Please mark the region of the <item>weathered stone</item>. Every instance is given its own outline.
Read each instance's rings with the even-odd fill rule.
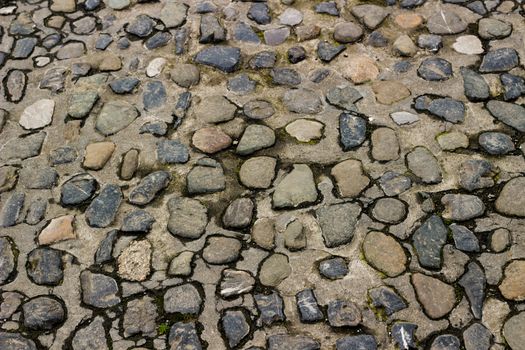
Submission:
[[[412,276],[412,284],[413,284],[419,301],[430,318],[435,319],[443,317],[451,311],[455,304],[456,299],[454,289],[453,287],[435,278],[426,276],[420,273],[417,273]]]
[[[339,195],[342,197],[348,197],[352,198],[356,197],[367,187],[370,182],[369,178],[364,173],[360,160],[348,159],[334,166],[331,171],[331,174],[335,179]]]
[[[390,277],[394,277],[404,272],[406,268],[407,258],[402,246],[392,237],[377,231],[372,231],[367,234],[363,244],[363,252],[367,261],[374,267]]]
[[[169,335],[168,342],[171,350],[183,350],[187,349],[200,350],[202,349],[202,345],[198,336],[197,331],[195,324],[191,322],[189,323],[177,322],[171,327]]]
[[[327,206],[323,206],[316,210],[316,214],[323,236],[325,245],[330,248],[339,246],[348,243],[352,240],[356,223],[361,212],[361,207],[355,203],[345,203],[341,204],[336,204]]]
[[[241,242],[234,238],[227,237],[215,235],[213,236],[209,236],[206,241],[206,245],[202,252],[202,256],[205,261],[210,264],[216,264],[218,265],[231,263],[236,261],[239,259],[241,247]]]
[[[485,206],[481,200],[481,199],[473,195],[459,194],[447,194],[442,197],[441,202],[446,207],[442,215],[443,218],[456,221],[463,221],[482,216],[485,210]]]
[[[111,101],[104,104],[96,120],[96,129],[101,133],[106,136],[114,134],[120,131],[128,126],[137,118],[139,114],[136,108],[124,101]]]
[[[369,290],[368,294],[372,301],[372,305],[377,308],[382,308],[388,316],[398,311],[405,309],[407,305],[403,299],[392,289],[388,287],[382,286]]]
[[[9,238],[5,237],[0,237],[0,267],[1,265],[0,274],[0,285],[7,283],[16,271],[16,265],[17,265],[15,253],[14,246]]]
[[[260,157],[254,157],[249,159],[245,162],[242,165],[239,172],[239,178],[243,185],[250,188],[266,188],[270,187],[272,181],[275,176],[276,159],[271,157],[262,156]]]
[[[195,62],[212,67],[227,73],[230,73],[238,69],[241,57],[239,48],[237,48],[226,46],[212,46],[202,49],[195,57]]]
[[[34,283],[41,285],[50,285],[52,286],[57,285],[62,281],[63,275],[63,271],[62,252],[51,248],[37,248],[30,253],[27,259],[28,263],[27,268],[27,273]]]
[[[164,295],[164,311],[168,313],[177,313],[193,315],[197,315],[200,313],[202,305],[202,299],[198,289],[192,284],[187,283],[168,289]]]
[[[284,304],[282,299],[277,292],[273,291],[272,293],[267,295],[263,294],[255,294],[254,297],[256,304],[260,314],[258,321],[258,325],[269,326],[277,322],[285,321]]]
[[[418,258],[419,263],[422,267],[439,269],[442,265],[441,254],[442,256],[442,249],[446,241],[448,231],[441,218],[435,215],[433,215],[422,224],[413,234],[413,242]]]
[[[86,270],[80,274],[80,278],[82,293],[82,301],[88,305],[98,308],[106,308],[114,306],[120,303],[120,297],[118,296],[119,290],[116,281],[111,277],[101,274],[93,273]]]
[[[38,296],[23,304],[22,309],[24,320],[24,326],[29,329],[38,331],[54,329],[65,320],[66,313],[61,303],[53,298],[45,296]]]
[[[157,334],[156,325],[157,311],[153,298],[146,296],[142,298],[129,301],[127,304],[126,310],[124,314],[122,326],[124,330],[124,337],[128,337],[139,334],[145,337],[153,337]]]
[[[348,327],[357,326],[361,321],[361,311],[355,303],[347,301],[341,300],[334,300],[329,302],[327,310],[328,321],[331,327]]]
[[[441,168],[437,160],[434,156],[429,150],[424,147],[418,146],[408,153],[406,157],[407,165],[414,175],[422,182],[426,184],[431,184],[438,183],[442,181],[442,173]]]
[[[51,244],[57,242],[70,239],[75,239],[76,235],[74,227],[75,215],[65,215],[52,219],[42,230],[38,236],[38,243],[41,245]]]
[[[525,331],[525,312],[522,311],[507,320],[504,325],[503,329],[503,333],[508,344],[512,350],[521,350],[525,349],[525,337],[524,339]]]
[[[259,272],[259,282],[265,286],[274,287],[278,286],[281,282],[289,276],[292,271],[287,256],[282,254],[278,253],[271,255],[262,262]]]
[[[354,115],[345,113],[341,113],[339,116],[339,139],[343,147],[343,151],[347,151],[359,146],[365,141],[366,135],[366,131],[367,123],[365,119],[359,116]]]
[[[306,289],[299,292],[295,295],[297,307],[299,312],[299,315],[301,322],[308,323],[318,322],[324,319],[324,315],[319,306],[316,298],[312,289]]]
[[[120,187],[116,185],[110,184],[102,188],[97,197],[95,197],[86,210],[85,214],[88,225],[95,227],[107,227],[113,222],[116,215],[122,199],[122,193]]]
[[[499,289],[505,298],[511,300],[520,301],[525,300],[525,260],[516,260],[507,265],[504,271],[504,277],[500,285],[499,284]]]
[[[503,214],[522,217],[525,217],[525,199],[523,191],[525,187],[525,177],[518,177],[513,179],[512,179],[505,184],[498,197],[495,203],[496,210]]]
[[[298,89],[291,89],[286,91],[283,96],[283,103],[287,109],[291,112],[305,114],[316,114],[322,111],[323,106],[320,98],[317,93],[311,90],[307,89],[300,88]]]
[[[317,200],[318,194],[312,171],[306,164],[295,164],[292,171],[285,176],[277,186],[273,194],[273,207],[277,209],[294,208],[299,206],[311,204]]]
[[[149,203],[155,199],[156,195],[168,186],[171,179],[171,175],[165,171],[157,171],[151,173],[144,177],[136,187],[130,192],[129,197],[129,202],[133,204],[140,205],[145,205]]]
[[[109,160],[115,149],[116,145],[112,142],[99,142],[90,144],[86,147],[85,156],[83,162],[83,166],[88,169],[97,170],[102,169]]]
[[[224,333],[230,347],[233,348],[241,344],[250,331],[250,326],[248,322],[244,313],[240,310],[227,310],[222,317],[221,320],[222,329]]]
[[[272,335],[267,338],[268,344],[268,350],[320,350],[320,343],[313,339],[307,336],[300,335],[276,334],[277,335]]]

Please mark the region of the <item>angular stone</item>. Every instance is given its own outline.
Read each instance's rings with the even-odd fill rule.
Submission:
[[[271,255],[262,262],[259,272],[259,280],[262,285],[270,287],[276,287],[285,279],[290,275],[292,271],[290,266],[289,261],[287,256],[282,254],[277,253]]]
[[[326,278],[334,280],[343,278],[349,273],[348,264],[343,258],[339,257],[335,257],[324,260],[319,263],[319,271],[322,276]]]
[[[202,345],[198,336],[197,331],[195,324],[191,322],[189,323],[177,322],[171,327],[169,335],[168,342],[171,350],[186,350],[184,349],[200,350],[202,349]]]
[[[164,24],[168,28],[176,28],[181,26],[186,20],[188,5],[185,4],[177,0],[166,0],[165,4],[160,13],[161,14],[159,18]]]
[[[486,53],[478,70],[482,73],[486,73],[503,72],[508,71],[519,65],[519,56],[516,50],[512,48],[501,48],[493,50]]]
[[[426,276],[420,273],[417,273],[412,276],[412,283],[416,292],[419,301],[422,305],[426,313],[430,318],[435,319],[441,318],[450,312],[454,306],[456,301],[455,291],[453,287],[435,278]]]
[[[474,262],[468,264],[468,268],[467,272],[463,275],[459,281],[459,285],[463,287],[468,298],[470,302],[472,314],[473,314],[475,318],[480,319],[482,315],[482,310],[483,304],[485,297],[486,279],[483,271],[479,265]]]
[[[201,151],[205,153],[211,154],[219,152],[229,147],[232,143],[232,139],[220,129],[216,127],[208,127],[197,130],[192,137],[192,142],[195,147]]]
[[[38,236],[38,243],[41,245],[51,244],[57,242],[70,239],[76,239],[76,234],[74,229],[74,225],[75,215],[65,215],[52,219],[42,230]]]
[[[198,52],[194,59],[197,63],[205,65],[210,66],[226,73],[230,73],[235,71],[238,67],[240,62],[241,56],[240,54],[241,52],[239,48],[217,45],[219,46],[210,46],[205,48]]]
[[[156,323],[156,319],[158,316],[154,299],[148,296],[143,297],[143,298],[132,300],[127,303],[126,310],[124,314],[122,326],[124,330],[124,337],[128,338],[128,337],[139,334],[145,337],[153,337],[157,334]]]
[[[152,247],[148,240],[142,240],[138,241],[132,241],[120,254],[117,260],[118,268],[118,275],[123,279],[130,281],[143,281],[147,278],[151,271],[151,263]]]
[[[27,259],[28,263],[27,268],[27,273],[33,282],[40,285],[48,285],[52,286],[57,285],[62,281],[63,275],[63,270],[62,253],[61,251],[45,247],[47,248],[38,248],[34,250],[29,254]]]
[[[352,240],[356,223],[361,212],[361,207],[355,203],[344,203],[327,206],[323,206],[316,210],[316,214],[323,236],[325,245],[329,248],[336,247],[348,243]]]
[[[220,283],[219,292],[222,298],[226,298],[233,297],[247,293],[251,292],[253,290],[255,283],[255,279],[247,272],[242,270],[228,269],[224,269]]]
[[[464,226],[462,226],[455,224],[453,224],[448,227],[451,229],[454,241],[456,248],[462,251],[469,252],[478,252],[480,249],[479,242],[477,238],[474,233]]]
[[[130,125],[139,115],[139,114],[136,108],[130,104],[124,101],[111,101],[104,104],[96,120],[96,129],[105,136],[108,136],[116,133]]]
[[[177,140],[169,140],[161,139],[157,144],[157,148],[156,152],[158,161],[163,164],[175,164],[186,163],[189,159],[189,151],[187,146]]]
[[[442,262],[441,258],[442,254],[442,249],[447,239],[448,230],[439,216],[433,215],[422,224],[413,234],[413,244],[417,254],[419,263],[422,267],[438,269],[442,267]]]
[[[254,204],[250,198],[238,198],[231,202],[224,213],[222,220],[223,223],[226,228],[241,229],[247,227],[251,222],[254,209]]]
[[[0,331],[0,348],[7,350],[37,350],[35,343],[31,340],[24,337],[18,333],[6,332]]]
[[[119,292],[117,282],[112,278],[103,274],[93,273],[85,269],[80,275],[80,279],[82,292],[82,299],[85,304],[98,308],[106,308],[114,306],[120,303],[120,298],[118,295]]]
[[[339,117],[339,127],[340,141],[343,147],[343,150],[346,151],[359,146],[365,141],[366,135],[367,121],[362,117],[346,113],[342,113]]]
[[[192,284],[186,283],[188,284],[182,284],[168,289],[164,295],[164,311],[168,313],[178,313],[192,315],[197,315],[200,313],[202,305],[202,299],[198,289]]]
[[[407,304],[394,290],[388,287],[384,286],[380,286],[369,290],[368,294],[371,299],[373,306],[377,308],[379,307],[383,309],[385,313],[389,316],[396,312],[407,308]]]
[[[264,31],[264,40],[266,44],[267,45],[272,46],[276,46],[281,44],[284,43],[289,36],[290,35],[290,31],[289,27],[281,27],[279,28],[275,28],[269,29]]]
[[[90,144],[86,147],[85,156],[83,162],[83,166],[88,169],[97,170],[102,169],[109,160],[115,149],[116,145],[112,142],[99,142]]]
[[[88,91],[77,92],[71,95],[70,98],[68,110],[68,115],[72,118],[77,119],[81,119],[87,117],[90,112],[95,104],[98,100],[99,96],[97,91],[88,90]]]
[[[434,156],[429,150],[424,147],[419,146],[410,151],[406,156],[407,165],[411,172],[422,182],[426,184],[431,184],[440,183],[442,180],[442,173],[441,168],[437,160]]]
[[[336,58],[339,54],[346,50],[346,46],[341,44],[342,45],[333,45],[327,41],[321,41],[318,43],[317,50],[317,56],[324,62],[329,62]]]
[[[254,297],[256,304],[260,314],[258,321],[258,325],[270,326],[275,323],[285,321],[284,308],[284,304],[282,299],[277,292],[274,291],[270,294],[255,294]]]
[[[485,105],[489,111],[495,118],[504,123],[512,127],[521,132],[525,132],[525,108],[520,105],[501,101],[491,100]]]
[[[310,142],[315,140],[319,140],[322,136],[322,132],[325,126],[321,123],[316,121],[304,119],[298,119],[289,124],[285,128],[286,132],[300,142]]]
[[[117,239],[118,230],[113,230],[108,232],[105,238],[101,241],[99,246],[95,254],[95,264],[102,264],[113,260],[113,247]]]
[[[335,179],[338,192],[341,197],[348,197],[352,198],[356,197],[367,187],[370,182],[369,178],[364,173],[361,162],[359,160],[349,159],[335,165],[331,170],[331,174]]]
[[[42,99],[27,107],[22,114],[19,121],[20,125],[26,129],[30,129],[29,130],[42,128],[48,125],[52,122],[53,112],[54,114],[55,101],[48,99]]]
[[[375,94],[377,101],[382,104],[389,105],[393,104],[402,100],[410,96],[411,94],[410,90],[403,84],[397,81],[378,81],[373,83],[372,88]]]
[[[323,107],[322,102],[318,94],[312,90],[300,88],[298,89],[293,89],[287,90],[284,94],[283,99],[283,103],[287,109],[291,112],[305,114],[316,114],[322,111]]]
[[[462,54],[469,55],[475,55],[482,54],[484,51],[482,44],[478,37],[474,35],[464,35],[457,38],[455,42],[452,46],[455,51]]]
[[[277,335],[272,335],[267,338],[268,346],[268,350],[320,350],[320,343],[310,337],[301,335],[276,334]]]
[[[445,209],[442,214],[443,218],[456,221],[464,221],[481,216],[485,210],[485,206],[480,198],[474,195],[458,194],[447,194],[442,197],[441,202],[445,207]]]
[[[525,187],[525,177],[518,177],[513,179],[512,179],[506,183],[500,193],[495,203],[495,207],[497,211],[503,214],[508,215],[514,216],[525,217],[525,195],[524,191]]]
[[[428,58],[423,60],[419,67],[417,71],[419,76],[424,79],[430,81],[441,81],[449,79],[452,75],[452,68],[451,63],[441,58]]]
[[[84,203],[91,198],[96,191],[98,184],[96,180],[89,174],[85,173],[76,175],[67,180],[61,187],[61,194],[60,198],[61,204],[66,206],[73,205],[78,205]]]
[[[317,200],[318,194],[312,171],[306,164],[295,164],[292,171],[286,175],[276,187],[273,196],[273,207],[277,209],[294,208],[299,206],[312,204]]]
[[[24,320],[23,324],[28,329],[37,331],[50,330],[57,328],[65,319],[66,313],[61,303],[53,298],[45,296],[38,296],[23,304],[22,309]]]
[[[104,320],[101,316],[97,316],[89,322],[89,324],[84,325],[76,331],[73,337],[71,345],[73,350],[89,350],[93,349],[108,350],[107,341],[107,337],[105,329],[103,324]]]
[[[155,218],[151,214],[144,210],[138,210],[130,211],[123,219],[123,222],[120,230],[125,233],[146,233],[150,231],[154,222],[155,222]]]
[[[466,30],[467,29],[467,25],[459,15],[449,10],[444,9],[440,9],[433,14],[427,21],[427,26],[430,33],[435,34],[444,35],[457,34]]]
[[[463,336],[464,344],[466,350],[488,350],[490,347],[492,336],[489,330],[485,327],[479,323],[473,323],[463,332]]]
[[[92,227],[107,227],[113,222],[116,215],[122,199],[122,193],[120,187],[112,184],[108,184],[101,190],[97,197],[95,197],[86,210],[85,214],[87,223]]]
[[[228,345],[233,348],[241,344],[250,331],[250,326],[248,322],[244,313],[240,310],[227,310],[224,314],[221,319],[221,323],[223,331],[228,341]]]
[[[0,285],[6,284],[10,279],[16,271],[16,266],[17,264],[15,254],[14,245],[10,239],[6,237],[0,237],[0,267],[1,265],[0,274]]]
[[[319,306],[316,298],[312,289],[306,289],[299,292],[295,295],[296,302],[299,313],[300,320],[304,323],[310,323],[322,321],[324,319],[324,315]]]

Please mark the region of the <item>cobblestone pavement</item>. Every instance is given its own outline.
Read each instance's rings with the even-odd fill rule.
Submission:
[[[368,350],[379,349],[484,350],[525,350],[525,100],[525,5],[520,1],[480,0],[295,0],[241,1],[219,0],[0,0],[0,313],[0,350],[248,349],[255,350]]]

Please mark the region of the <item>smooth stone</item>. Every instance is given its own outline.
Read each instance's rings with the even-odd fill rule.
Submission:
[[[405,203],[397,199],[393,198],[379,198],[375,203],[372,209],[372,215],[375,219],[384,223],[391,224],[395,224],[401,222],[405,218],[407,210]]]
[[[490,347],[492,335],[490,331],[480,323],[472,323],[468,328],[463,331],[463,335],[464,345],[466,350],[488,350]]]
[[[489,86],[483,77],[483,76],[472,70],[464,67],[463,66],[460,70],[463,78],[464,90],[465,95],[469,100],[474,101],[479,101],[487,99],[490,97],[490,90]]]
[[[442,249],[446,242],[448,231],[442,220],[439,216],[434,215],[429,218],[416,230],[412,236],[414,247],[416,251],[419,263],[423,267],[433,269],[439,269],[442,265]]]
[[[265,30],[263,34],[266,45],[273,46],[277,46],[285,42],[286,40],[290,35],[290,28],[288,27],[279,27],[281,28],[277,28]]]
[[[349,273],[348,264],[343,258],[339,257],[330,258],[322,261],[319,265],[319,271],[322,276],[326,278],[333,279],[333,280],[342,278]]]
[[[247,17],[252,20],[261,25],[265,25],[270,23],[272,19],[271,15],[270,10],[267,4],[262,2],[254,2],[250,7],[247,14]]]
[[[117,79],[111,82],[109,85],[111,89],[114,93],[121,94],[126,94],[130,93],[135,89],[133,88],[137,87],[140,81],[139,79],[132,77],[125,77],[123,78]]]
[[[255,280],[250,273],[242,270],[228,269],[223,270],[221,281],[219,285],[219,292],[222,298],[226,298],[238,296],[252,291],[255,284]]]
[[[361,84],[370,81],[375,80],[378,76],[380,71],[376,64],[375,60],[368,56],[362,55],[353,55],[346,60],[346,64],[342,71],[343,77],[349,80],[355,84]]]
[[[186,178],[187,185],[187,189],[190,194],[201,194],[218,192],[224,190],[226,186],[224,174],[222,167],[219,163],[209,158],[204,158],[199,161],[196,166],[193,167],[188,174]]]
[[[273,194],[273,207],[277,209],[296,208],[300,206],[309,205],[313,203],[317,200],[318,194],[313,174],[308,165],[302,164],[293,164],[293,170],[284,177],[277,185]]]
[[[375,268],[384,273],[389,277],[393,277],[398,275],[405,271],[406,267],[407,259],[406,255],[401,245],[392,237],[377,231],[372,231],[367,234],[363,243],[363,252],[367,261]]]
[[[356,197],[367,187],[370,182],[370,180],[365,174],[362,167],[362,164],[359,160],[349,159],[335,165],[331,170],[331,174],[335,179],[339,196],[352,198]]]
[[[262,285],[270,287],[276,287],[284,280],[289,276],[292,271],[289,264],[289,260],[287,256],[279,253],[276,253],[271,255],[262,262],[259,272],[259,280]]]
[[[228,80],[227,85],[228,90],[236,93],[240,95],[244,95],[252,93],[256,89],[257,83],[256,81],[252,79],[246,74],[241,74]]]
[[[456,221],[464,221],[481,216],[485,210],[485,206],[478,196],[463,194],[447,194],[442,197],[441,202],[445,207],[445,208],[442,214],[443,218]]]
[[[278,17],[281,24],[291,26],[295,26],[301,23],[303,19],[303,14],[298,10],[291,7],[289,7]]]
[[[504,186],[495,202],[495,206],[497,211],[503,214],[522,217],[525,217],[525,199],[524,195],[525,177],[516,177],[507,182]]]
[[[22,305],[23,320],[24,327],[34,331],[52,330],[58,327],[65,320],[66,312],[64,308],[60,302],[53,298],[45,296],[37,296]]]
[[[520,105],[496,100],[492,100],[487,102],[486,106],[492,116],[503,123],[508,125],[521,132],[525,132],[525,108]]]
[[[286,248],[291,251],[295,251],[300,250],[305,248],[307,243],[305,231],[302,224],[299,220],[294,220],[286,226],[284,233],[284,243]]]
[[[457,14],[449,10],[440,9],[428,18],[427,23],[427,27],[430,33],[434,34],[445,35],[449,35],[461,33],[467,29],[467,23]]]
[[[25,109],[20,118],[19,123],[22,127],[29,130],[42,128],[50,124],[52,121],[55,105],[55,101],[48,99],[42,99],[27,107]]]
[[[139,115],[139,114],[136,108],[130,104],[124,101],[111,101],[104,104],[97,118],[95,128],[101,133],[106,136],[114,134],[129,126]]]
[[[238,144],[236,149],[236,153],[242,155],[248,155],[253,153],[259,150],[273,146],[275,143],[276,138],[273,129],[263,125],[252,124],[247,127],[244,132]]]
[[[504,298],[515,301],[521,301],[525,300],[525,260],[515,260],[508,264],[505,268],[503,274],[504,276],[501,283],[498,287]]]
[[[117,239],[118,230],[111,230],[101,242],[95,254],[95,264],[102,264],[113,260],[113,247]]]
[[[194,257],[194,253],[190,251],[183,251],[176,256],[172,259],[169,265],[168,271],[169,275],[186,277],[191,275],[192,271],[192,264]]]
[[[272,181],[275,176],[275,170],[277,162],[275,158],[264,156],[259,157],[254,157],[249,159],[242,164],[239,173],[240,180],[243,185],[250,188],[267,188],[271,186]]]
[[[324,124],[313,120],[302,119],[298,119],[289,124],[285,128],[286,132],[293,137],[298,141],[307,143],[315,140],[319,140],[323,135]]]
[[[453,238],[456,248],[462,251],[469,252],[478,252],[480,249],[479,241],[474,233],[466,227],[455,224],[453,224],[448,227],[451,229]]]
[[[168,202],[168,210],[170,214],[167,227],[170,233],[183,238],[194,239],[198,238],[203,234],[208,221],[207,210],[205,206],[201,204],[198,200],[190,198],[178,197],[173,197]]]
[[[482,44],[478,37],[474,35],[466,35],[456,38],[455,42],[452,46],[455,51],[462,54],[471,55],[475,55],[482,54],[484,51]]]
[[[328,319],[330,326],[335,327],[351,327],[356,326],[360,323],[362,318],[360,309],[355,303],[347,301],[341,300],[333,300],[328,303],[327,313]]]
[[[354,23],[350,22],[342,22],[334,25],[334,32],[333,36],[334,40],[340,43],[352,43],[358,40],[362,37],[363,33],[363,29],[358,25]]]
[[[360,92],[354,88],[350,86],[346,86],[344,87],[335,87],[328,91],[326,95],[326,100],[331,104],[349,111],[355,110],[355,103],[363,98]]]
[[[192,138],[192,144],[199,150],[205,153],[211,154],[216,153],[225,149],[229,147],[232,143],[232,139],[220,129],[216,127],[208,127],[197,130],[193,135]]]
[[[210,66],[226,73],[231,73],[238,69],[241,57],[241,50],[238,48],[220,45],[215,46],[210,46],[205,48],[198,52],[194,59],[196,63],[205,65]]]
[[[83,324],[82,327],[78,328],[74,334],[71,345],[73,350],[88,350],[96,348],[102,350],[108,350],[107,341],[107,337],[106,332],[104,328],[104,320],[101,316],[97,316],[87,324]]]
[[[109,7],[115,10],[122,10],[130,6],[130,0],[107,0],[106,3]]]
[[[496,132],[485,132],[479,135],[478,140],[479,145],[488,153],[492,155],[501,155],[506,154],[515,150],[514,142],[510,136],[504,133]]]
[[[442,180],[442,173],[441,168],[437,160],[434,156],[429,150],[424,147],[418,146],[408,153],[406,157],[408,169],[422,182],[426,184],[431,184],[440,183]]]
[[[512,31],[512,26],[510,23],[494,18],[481,18],[478,23],[478,33],[481,38],[488,40],[501,39],[506,37],[510,35]]]
[[[395,123],[399,125],[409,125],[419,121],[419,118],[417,114],[410,113],[410,112],[401,111],[399,112],[394,112],[390,114],[390,116]]]
[[[486,53],[482,60],[479,70],[481,73],[485,73],[504,72],[508,71],[519,65],[519,56],[516,50],[512,48],[500,48],[498,49],[492,50]]]
[[[430,318],[435,319],[441,318],[450,312],[455,305],[456,299],[454,287],[447,284],[439,280],[439,279],[427,276],[420,273],[412,274],[412,283],[416,292],[418,299],[426,313]]]
[[[291,112],[303,114],[316,114],[322,111],[323,107],[322,101],[317,93],[312,90],[301,88],[297,89],[291,89],[286,91],[283,96],[283,103],[287,109]]]
[[[83,163],[83,167],[94,170],[98,170],[102,169],[109,160],[115,149],[116,145],[112,142],[98,142],[89,144],[86,148]]]
[[[251,100],[244,104],[243,109],[243,114],[249,118],[259,120],[268,118],[275,114],[275,110],[270,101],[259,99],[255,99]]]
[[[377,101],[382,104],[389,105],[393,104],[402,100],[410,96],[411,94],[410,90],[403,84],[399,82],[395,81],[379,81],[373,83],[372,88],[375,94]]]
[[[252,218],[254,210],[254,205],[253,201],[249,198],[237,198],[230,203],[226,209],[223,215],[222,220],[224,227],[234,229],[241,229],[246,227],[250,225]]]
[[[525,350],[525,313],[523,311],[509,318],[505,323],[503,327],[503,334],[508,344],[512,350]]]
[[[308,336],[300,335],[276,334],[267,337],[268,350],[320,350],[320,343]]]
[[[442,150],[453,151],[460,148],[466,149],[469,145],[469,141],[468,137],[464,134],[459,132],[450,132],[441,134],[436,137],[436,139]]]
[[[311,323],[318,322],[324,319],[323,313],[319,306],[313,290],[311,289],[306,289],[299,292],[295,295],[296,302],[299,315],[301,322],[306,323]]]
[[[411,188],[412,182],[409,177],[390,171],[388,171],[383,174],[379,180],[379,184],[385,195],[392,197],[402,193]]]
[[[302,80],[300,74],[296,70],[289,68],[285,68],[277,67],[273,68],[270,74],[273,84],[280,85],[292,86],[296,86],[300,84]]]
[[[99,98],[98,91],[87,90],[89,91],[84,91],[75,93],[71,95],[68,108],[68,115],[72,118],[76,119],[80,119],[84,118],[88,115]]]

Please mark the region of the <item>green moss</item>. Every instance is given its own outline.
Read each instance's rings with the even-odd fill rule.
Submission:
[[[157,329],[158,335],[164,335],[168,333],[170,327],[168,323],[166,322],[159,324],[158,328]]]

